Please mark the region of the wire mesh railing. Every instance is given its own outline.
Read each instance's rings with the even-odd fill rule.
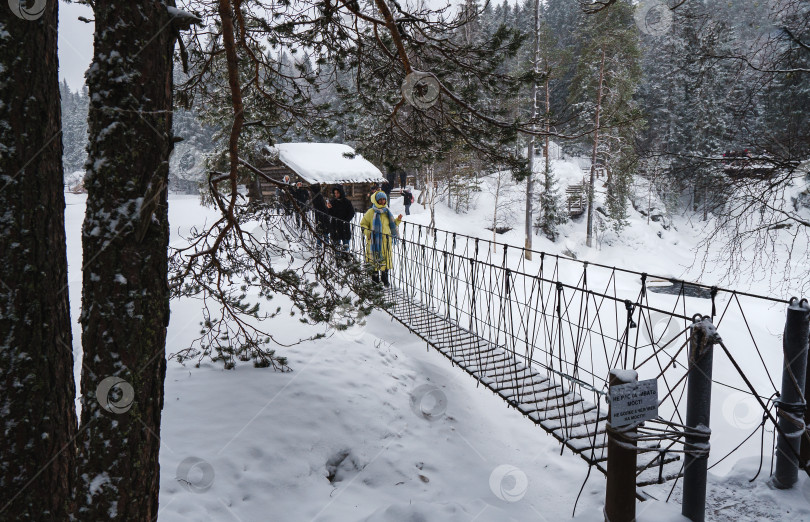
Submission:
[[[296,232],[304,247],[350,258],[373,267],[384,257],[391,286],[390,299],[400,302],[397,318],[411,328],[424,327],[420,334],[428,340],[442,328],[462,337],[455,347],[451,342],[444,354],[491,372],[478,379],[494,381],[497,390],[508,390],[507,401],[537,422],[551,420],[538,407],[554,401],[554,435],[596,466],[606,459],[605,427],[609,371],[616,368],[634,369],[640,379],[656,379],[659,387],[658,417],[638,428],[638,452],[652,455],[639,466],[638,474],[651,483],[679,476],[665,473],[664,464],[671,464],[684,451],[686,386],[694,325],[709,320],[722,336],[722,356],[715,359],[712,380],[713,440],[723,440],[722,450],[711,455],[710,467],[727,465],[730,453],[764,454],[766,430],[772,434],[771,445],[776,443],[779,389],[784,359],[782,339],[785,309],[793,301],[639,272],[535,251],[528,260],[525,249],[403,221],[397,239],[388,242],[386,230],[378,253],[371,247],[374,230],[359,225],[359,218],[349,224],[351,239],[346,253],[328,247],[330,225],[315,227],[279,215],[277,226]],[[541,373],[550,385],[540,386],[529,377]],[[425,311],[441,319],[443,323],[425,319]]]

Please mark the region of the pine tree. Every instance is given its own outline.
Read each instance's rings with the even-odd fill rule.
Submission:
[[[721,5],[688,2],[673,12],[672,28],[662,37],[646,37],[648,53],[644,60],[644,80],[640,89],[640,95],[649,123],[643,140],[646,153],[653,155],[665,154],[673,159],[669,163],[669,177],[675,186],[686,192],[695,212],[702,205],[704,214],[721,203],[727,190],[718,160],[726,149],[746,148],[734,122],[744,113],[750,96],[746,94],[748,78],[739,74],[739,64],[719,58],[731,54],[733,47],[733,30]]]
[[[633,6],[628,0],[620,0],[608,8],[587,16],[580,27],[581,49],[574,83],[576,87],[572,100],[582,112],[583,126],[590,125],[592,129],[592,160],[588,199],[587,224],[587,245],[592,246],[594,210],[595,173],[600,164],[607,169],[609,196],[613,203],[609,207],[611,217],[619,230],[623,226],[634,159],[633,137],[641,123],[640,111],[633,99],[640,77],[640,52],[638,42],[638,32],[633,17]]]
[[[172,132],[172,88],[173,50],[177,32],[194,20],[179,10],[168,11],[166,3],[158,0],[121,1],[97,0],[93,4],[96,26],[93,63],[87,76],[90,95],[88,163],[85,184],[88,193],[85,220],[83,225],[82,342],[84,352],[81,385],[82,407],[78,444],[78,477],[75,496],[78,520],[154,520],[158,513],[160,426],[166,363],[165,352],[166,330],[169,319],[168,250],[168,181],[169,157],[174,142]]]
[[[553,94],[551,102],[551,112],[557,122],[567,122],[573,115],[572,107],[570,103],[576,63],[574,57],[579,56],[582,43],[582,39],[579,35],[579,29],[585,18],[579,3],[566,0],[546,0],[544,4],[543,20],[548,29],[551,48],[555,53],[559,53],[562,59],[556,69],[549,88]]]
[[[67,520],[70,513],[70,496],[74,475],[76,421],[70,312],[68,304],[61,129],[57,47],[58,6],[56,2],[47,2],[38,18],[28,19],[15,15],[7,4],[0,8],[0,156],[0,346],[0,406],[3,434],[0,444],[0,517],[4,520]]]
[[[531,55],[531,68],[533,79],[531,89],[531,111],[530,116],[532,123],[532,130],[537,131],[536,123],[540,116],[539,97],[540,92],[541,42],[541,11],[540,0],[534,0],[533,11],[532,38],[534,46]],[[536,137],[533,133],[529,138],[527,155],[529,172],[526,182],[525,221],[525,258],[531,261],[533,213],[534,185]],[[545,115],[548,116],[548,110]]]
[[[65,173],[68,177],[77,171],[83,171],[87,156],[87,135],[88,97],[85,89],[75,92],[71,91],[67,83],[63,81],[60,86],[62,117],[63,162]]]
[[[566,222],[567,217],[563,210],[556,180],[550,161],[546,161],[544,157],[542,175],[543,189],[539,196],[540,213],[536,222],[536,227],[542,232],[544,236],[553,241],[556,241],[558,237],[558,226]],[[548,147],[545,148],[545,156],[548,157]]]
[[[541,14],[538,27],[539,61],[542,65],[542,97],[544,101],[544,110],[543,119],[545,123],[545,135],[543,139],[542,184],[543,189],[539,196],[540,212],[535,226],[549,239],[555,241],[558,235],[557,226],[565,222],[567,218],[563,211],[550,158],[551,132],[553,116],[552,82],[564,76],[570,65],[570,55],[566,49],[559,47],[560,43],[549,25],[551,17],[549,6],[545,5]]]

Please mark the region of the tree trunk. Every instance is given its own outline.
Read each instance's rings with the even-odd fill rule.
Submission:
[[[525,226],[525,258],[531,261],[532,238],[533,192],[534,156],[534,151],[536,136],[533,134],[530,139],[528,147],[529,176],[527,182],[527,188]],[[533,69],[535,77],[533,84],[533,88],[532,131],[536,130],[536,125],[534,122],[538,116],[538,86],[536,77],[539,72],[540,40],[540,0],[535,0],[534,11],[535,46],[534,50]]]
[[[593,210],[597,153],[600,125],[600,114],[603,90],[604,74],[604,69],[606,54],[603,48],[600,69],[600,74],[595,116],[594,139],[592,154],[592,161],[589,184],[588,197],[587,232],[586,245],[592,248],[593,240]]]
[[[431,216],[428,230],[432,232],[435,236],[435,205],[437,189],[436,184],[434,167],[432,165],[427,167],[427,180],[429,189],[428,198],[428,202]]]
[[[7,4],[0,7],[0,187],[0,315],[0,415],[3,425],[0,437],[0,520],[67,520],[74,465],[76,422],[71,327],[68,302],[60,102],[57,53],[58,2],[48,2],[40,16],[25,20],[15,15]]]
[[[544,217],[543,222],[547,229],[543,231],[549,239],[556,241],[556,224],[559,210],[554,203],[554,212],[553,216],[549,208],[552,204],[553,198],[552,189],[553,189],[550,165],[550,120],[551,116],[550,109],[550,78],[551,72],[547,61],[546,66],[546,75],[544,83],[545,97],[545,127],[546,135],[544,141],[544,185],[545,203],[546,207],[543,208]]]
[[[493,217],[492,228],[492,234],[493,252],[497,252],[496,245],[497,221],[499,202],[500,193],[501,187],[502,171],[499,170],[497,176]]]
[[[82,373],[82,424],[78,441],[77,520],[154,520],[158,514],[160,425],[166,363],[165,358],[166,329],[169,319],[169,296],[167,280],[168,216],[167,189],[169,156],[172,149],[172,54],[177,32],[164,3],[158,0],[119,1],[96,0],[94,8],[96,26],[93,62],[87,76],[90,95],[88,165],[85,181],[88,197],[83,232],[83,298],[81,319],[84,354]]]
[[[709,221],[709,193],[708,184],[703,183],[703,221]]]
[[[545,182],[545,189],[550,199],[551,181],[549,176],[550,170],[550,116],[550,87],[549,82],[550,76],[550,72],[547,67],[546,72],[546,76],[544,85],[545,89],[545,106],[546,122],[545,127],[546,135],[544,140],[545,170],[546,175],[544,180]]]

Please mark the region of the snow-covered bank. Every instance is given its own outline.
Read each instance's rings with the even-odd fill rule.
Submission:
[[[568,517],[587,470],[580,458],[567,454],[560,458],[557,442],[491,394],[477,389],[475,382],[383,314],[374,313],[363,327],[283,349],[294,371],[285,374],[243,365],[229,372],[208,363],[199,368],[168,362],[161,439],[161,520],[362,520],[385,521],[420,520],[519,520]],[[81,226],[85,196],[68,195],[68,225],[72,313],[78,318],[81,287]],[[166,351],[172,352],[188,345],[196,334],[200,317],[199,304],[191,300],[173,301]],[[192,226],[202,224],[212,211],[199,206],[196,197],[171,196],[170,209],[173,242]],[[587,484],[578,512],[599,517],[605,479],[595,472]],[[271,330],[287,342],[307,334],[298,323],[277,317]],[[74,342],[78,380],[80,365],[80,325],[74,325]]]
[[[379,311],[368,318],[366,326],[279,351],[290,358],[291,374],[251,368],[248,363],[228,372],[215,365],[183,367],[172,360],[168,365],[162,430],[160,520],[307,520],[436,521],[567,520],[588,469],[582,460],[566,452],[561,457],[558,442],[472,380]],[[795,491],[774,491],[767,486],[768,458],[762,473],[752,485],[746,481],[755,475],[757,463],[746,460],[725,477],[710,476],[708,520],[810,520],[810,482],[804,476]],[[74,320],[80,307],[81,275],[80,231],[85,196],[67,195],[67,216],[71,304]],[[186,346],[196,336],[200,312],[198,302],[173,301],[167,349],[170,353]],[[180,241],[180,234],[215,215],[199,205],[196,197],[170,197],[171,242]],[[576,508],[579,520],[601,520],[605,477],[593,471]],[[639,503],[639,520],[678,520],[679,485],[670,504]],[[293,341],[316,329],[279,317],[269,327],[285,341]],[[447,228],[472,231],[477,213],[459,216],[440,208]],[[643,254],[662,268],[677,260],[657,234],[659,256]],[[731,421],[749,427],[751,419],[731,408]],[[74,342],[79,368],[80,327],[75,323]],[[639,263],[640,252],[624,247],[627,260]],[[665,499],[669,488],[649,488],[658,499]],[[716,423],[725,422],[721,411]],[[620,259],[618,244],[613,255]]]
[[[383,314],[375,312],[365,326],[323,340],[283,349],[295,371],[284,374],[242,366],[231,372],[207,365],[199,369],[169,365],[162,449],[161,520],[359,520],[388,521],[421,520],[484,521],[554,519],[567,518],[587,469],[579,458],[567,454],[560,458],[556,441],[504,405],[499,398],[476,388],[474,381],[461,372]],[[174,479],[179,464],[188,457],[202,458],[215,471],[209,489],[198,495]],[[579,511],[598,514],[605,480],[596,472],[589,481]],[[196,479],[203,480],[202,466]]]

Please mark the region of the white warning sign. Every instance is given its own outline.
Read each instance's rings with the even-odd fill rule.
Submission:
[[[609,388],[610,404],[610,423],[614,428],[639,423],[643,421],[652,419],[658,416],[658,392],[656,379],[650,379],[628,384],[613,386]]]

